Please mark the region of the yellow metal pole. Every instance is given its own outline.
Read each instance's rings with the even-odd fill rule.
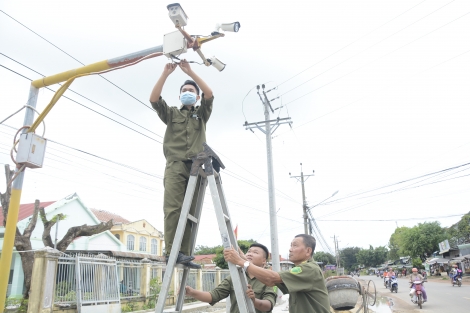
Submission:
[[[18,218],[21,195],[22,189],[12,189],[6,225],[5,230],[4,240],[2,249],[2,253],[0,263],[1,274],[0,275],[0,309],[2,313],[5,306],[6,295],[8,286],[8,282],[11,264],[13,250],[16,231],[16,226]]]
[[[45,110],[42,112],[33,124],[34,112],[31,108],[27,108],[23,125],[32,127],[22,132],[31,132],[35,130],[76,77],[88,75],[89,74],[103,71],[132,63],[146,56],[153,57],[159,56],[163,50],[163,46],[157,46],[151,48],[108,60],[98,62],[75,69],[39,79],[32,82],[27,104],[35,109],[36,105],[39,88],[66,81],[66,83],[58,90]],[[4,239],[0,263],[0,312],[4,312],[6,297],[8,286],[8,281],[12,259],[15,238],[21,198],[21,194],[25,171],[26,170],[22,170],[13,181]]]
[[[25,168],[23,171],[19,172],[12,184],[10,201],[5,229],[5,233],[0,263],[0,312],[3,312],[5,305],[6,296],[8,287],[8,281],[12,259],[12,255],[13,251],[20,204],[22,188],[25,172]],[[39,89],[31,85],[27,103],[29,107],[35,108],[36,106]],[[35,112],[30,108],[26,108],[23,125],[30,125],[33,121]]]
[[[111,68],[106,59],[105,60],[71,70],[60,73],[50,76],[35,80],[31,83],[34,87],[39,88],[45,87],[51,85],[65,81],[71,78],[81,74],[85,74],[95,72],[103,71]]]

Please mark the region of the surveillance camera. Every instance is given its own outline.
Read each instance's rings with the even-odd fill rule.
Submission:
[[[168,5],[167,8],[169,12],[169,16],[171,20],[172,20],[176,27],[182,27],[187,25],[187,20],[188,18],[186,14],[179,3],[175,3]]]
[[[223,63],[214,56],[210,59],[208,59],[209,63],[216,68],[216,69],[220,71],[220,72],[223,71],[226,65],[226,64]]]
[[[235,22],[233,23],[226,23],[216,24],[216,28],[215,31],[218,32],[220,28],[221,29],[224,31],[234,32],[238,32],[240,27],[240,23],[239,22]]]

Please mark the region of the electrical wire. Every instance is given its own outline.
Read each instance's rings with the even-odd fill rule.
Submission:
[[[345,220],[335,219],[337,220],[320,219],[320,221],[331,222],[388,222],[405,221],[420,220],[425,221],[429,220],[436,219],[436,220],[444,218],[461,217],[470,213],[460,213],[462,214],[457,214],[440,216],[422,217],[394,219],[364,219],[350,220],[352,219]]]
[[[139,134],[158,143],[162,144],[162,142],[143,133],[120,122],[97,111],[73,99],[64,95],[62,95],[62,97],[67,99],[101,116],[106,118]],[[25,76],[1,64],[0,65],[0,66],[24,78],[30,81],[32,81],[32,79]],[[56,91],[48,87],[43,87],[55,93]]]
[[[73,93],[91,102],[108,111],[131,123],[155,135],[161,138],[163,138],[162,136],[139,124],[112,110],[81,94],[69,88],[68,90]],[[0,52],[0,55],[2,55],[7,58],[24,67],[44,77],[46,77],[45,75],[37,71],[18,61]],[[60,83],[57,85],[62,86]]]
[[[278,86],[280,86],[298,76],[311,68],[317,65],[336,54],[364,38],[373,33],[384,26],[388,24],[399,17],[405,14],[416,7],[427,1],[428,0],[424,0],[401,13],[390,20],[389,20],[380,26],[369,32],[357,39],[343,47],[331,54],[305,69],[279,84]]]
[[[288,104],[292,103],[308,95],[341,79],[366,67],[367,66],[387,56],[407,46],[419,40],[440,29],[464,17],[469,14],[470,14],[470,12],[468,12],[456,18],[445,24],[440,26],[429,32],[409,42],[402,46],[371,61],[345,74],[325,84],[324,84],[317,88],[308,92],[301,96],[287,103]]]
[[[80,61],[51,42],[34,31],[30,28],[20,22],[2,10],[0,10],[0,12],[1,12],[13,20],[33,33],[53,46],[68,56],[82,65],[85,66],[85,64]],[[150,107],[140,100],[125,90],[106,78],[101,75],[98,75],[102,78],[114,86],[128,95],[132,98],[140,103],[150,110],[155,113],[155,111]]]

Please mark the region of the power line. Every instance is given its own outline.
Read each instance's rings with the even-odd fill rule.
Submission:
[[[110,109],[83,95],[69,88],[68,90],[73,93],[74,93],[83,98],[89,101],[114,114],[143,129],[161,138],[163,138],[162,136],[154,132],[147,128],[146,128],[139,124]],[[16,60],[0,52],[0,54],[7,58],[24,67],[44,77],[45,77],[45,75],[41,73],[40,73],[35,70]],[[62,86],[62,83],[58,85]]]
[[[158,143],[162,144],[162,142],[143,133],[120,122],[110,117],[91,108],[71,98],[64,95],[62,95],[62,97],[67,99],[101,116],[106,118],[139,134]],[[33,80],[29,78],[5,66],[0,64],[0,66],[30,81],[32,81]],[[43,87],[55,93],[56,91],[48,87]]]
[[[305,69],[279,84],[277,87],[287,82],[308,70],[316,65],[317,65],[327,59],[341,51],[357,42],[378,30],[379,29],[388,24],[392,21],[403,15],[421,4],[427,1],[428,0],[424,0],[408,9],[385,23],[369,32],[355,40],[343,47],[338,50],[312,65]]]
[[[1,12],[13,20],[33,33],[53,46],[68,56],[82,65],[85,66],[85,64],[80,61],[51,42],[37,33],[8,14],[2,10],[0,10],[0,12]],[[143,102],[128,92],[103,76],[99,75],[102,78],[111,84],[131,97],[143,105],[147,108],[155,112],[155,111]]]
[[[421,217],[410,218],[394,219],[364,219],[350,220],[352,219],[344,220],[337,219],[335,220],[323,219],[319,219],[319,221],[332,222],[388,222],[403,221],[420,220],[424,221],[432,219],[436,219],[447,218],[462,216],[463,216],[469,213],[463,213],[459,214],[441,216]]]
[[[355,72],[360,70],[373,63],[399,50],[407,46],[440,29],[469,14],[470,12],[468,12],[435,29],[417,38],[398,48],[367,63],[331,81],[309,92],[308,92],[301,96],[287,103],[286,105],[294,102],[308,95],[341,79]]]

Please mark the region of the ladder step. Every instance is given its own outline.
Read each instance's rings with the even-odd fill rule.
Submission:
[[[224,218],[226,222],[231,220],[230,219],[226,214],[225,214],[223,214]]]
[[[198,219],[193,216],[194,215],[188,214],[188,219],[192,221],[192,222],[196,224],[198,223]]]

